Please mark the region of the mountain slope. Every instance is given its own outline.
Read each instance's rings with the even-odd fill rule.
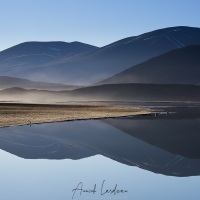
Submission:
[[[2,65],[0,65],[0,73],[6,75],[17,77],[27,78],[32,80],[63,83],[72,84],[82,84],[86,85],[98,82],[103,80],[135,65],[172,50],[194,44],[200,44],[200,28],[184,27],[173,27],[158,30],[143,34],[136,37],[129,37],[98,49],[96,49],[92,52],[84,54],[68,57],[63,57],[50,63],[39,64],[35,67],[26,66],[26,68],[21,67],[21,63],[15,63],[17,66],[17,70],[3,71]]]
[[[170,83],[177,84],[195,84],[200,85],[200,44],[195,46],[190,46],[175,50],[165,54],[157,57],[138,65],[132,67],[97,84],[109,84],[130,83],[139,83],[170,84]]]

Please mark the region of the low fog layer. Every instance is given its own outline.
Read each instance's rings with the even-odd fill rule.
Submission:
[[[70,91],[54,91],[32,90],[27,90],[20,88],[13,88],[7,89],[0,91],[0,101],[17,101],[24,102],[47,103],[63,103],[79,101],[133,101],[146,102],[151,101],[155,102],[160,101],[191,101],[200,102],[200,86],[186,85],[176,85],[168,84],[170,85],[163,84],[157,85],[159,84],[114,84],[112,85],[105,85],[89,87],[77,89]]]

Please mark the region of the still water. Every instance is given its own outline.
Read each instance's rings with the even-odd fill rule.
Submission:
[[[86,200],[100,199],[104,200],[111,199],[115,200],[120,199],[129,200],[136,199],[140,200],[151,199],[161,200],[182,199],[180,200],[189,199],[195,200],[200,198],[200,191],[199,189],[200,181],[200,118],[196,109],[179,109],[177,113],[169,111],[173,114],[159,116],[155,118],[154,116],[145,116],[126,118],[95,120],[91,120],[56,123],[49,123],[38,125],[0,128],[0,156],[1,160],[0,189],[1,199],[6,200],[11,200],[15,199],[24,200],[56,200],[82,199]]]

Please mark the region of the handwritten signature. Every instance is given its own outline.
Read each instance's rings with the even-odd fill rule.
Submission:
[[[84,186],[83,182],[79,182],[77,186],[75,187],[77,188],[72,189],[73,195],[72,194],[72,199],[74,199],[75,195],[78,194],[81,196],[84,193],[89,193],[93,195],[98,193],[102,196],[107,194],[108,195],[116,195],[122,193],[127,193],[128,191],[129,190],[122,189],[118,189],[118,184],[116,184],[113,188],[109,189],[105,188],[105,180],[102,181],[104,182],[102,182],[100,191],[97,190],[97,184],[93,184],[95,185],[93,187],[89,189],[85,189]]]

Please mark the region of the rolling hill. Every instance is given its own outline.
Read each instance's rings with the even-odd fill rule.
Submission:
[[[81,88],[69,91],[58,91],[36,90],[27,90],[20,88],[11,88],[0,91],[0,101],[13,101],[45,103],[49,102],[53,103],[60,102],[66,102],[64,103],[83,101],[115,101],[138,102],[174,102],[200,102],[200,86],[188,85],[158,84],[111,84],[109,85],[104,85],[96,86]]]

